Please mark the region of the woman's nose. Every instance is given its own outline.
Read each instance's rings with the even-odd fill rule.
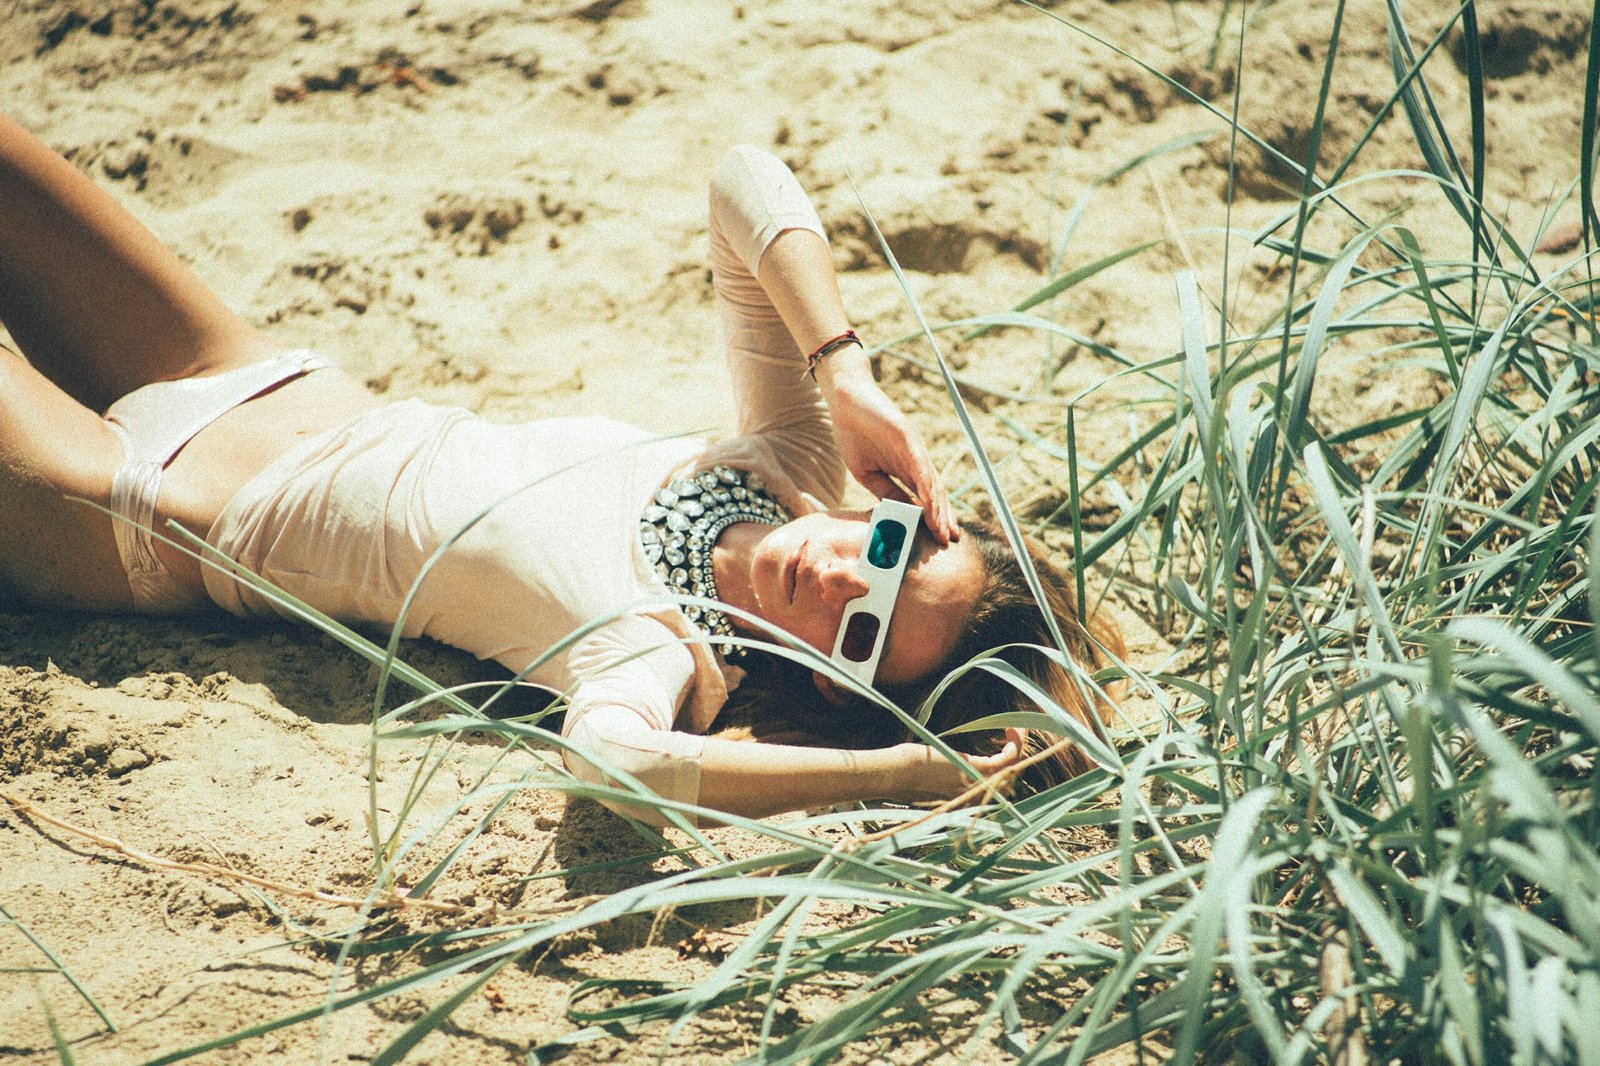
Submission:
[[[859,572],[854,559],[836,558],[828,563],[819,573],[820,592],[825,603],[832,607],[841,608],[851,600],[866,594],[870,587],[867,581]]]

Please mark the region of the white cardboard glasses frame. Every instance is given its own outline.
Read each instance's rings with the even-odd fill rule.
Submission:
[[[882,500],[874,507],[857,569],[870,586],[865,594],[850,601],[845,607],[831,657],[840,668],[866,685],[873,683],[885,643],[896,600],[913,547],[922,512],[920,507],[894,500]]]

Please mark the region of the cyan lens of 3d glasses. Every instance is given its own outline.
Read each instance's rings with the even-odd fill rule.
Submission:
[[[881,520],[874,525],[867,552],[868,561],[875,567],[886,570],[893,569],[898,562],[906,539],[906,527],[897,521],[889,520]]]

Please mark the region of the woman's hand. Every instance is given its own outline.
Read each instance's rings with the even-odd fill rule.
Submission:
[[[841,359],[831,367],[832,357],[823,361],[819,377],[830,406],[836,442],[847,469],[865,487],[879,497],[910,501],[912,496],[923,508],[925,526],[942,545],[960,537],[950,501],[919,434],[873,379],[865,358]]]
[[[905,802],[944,801],[960,797],[980,783],[932,747],[918,743],[905,743],[896,748],[900,763],[899,781],[892,798]],[[1005,732],[1005,742],[997,752],[987,756],[962,755],[963,760],[987,782],[992,782],[999,793],[1009,794],[1013,782],[1000,774],[1023,761],[1026,731],[1009,727]]]

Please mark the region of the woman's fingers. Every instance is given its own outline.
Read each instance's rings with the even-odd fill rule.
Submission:
[[[1020,748],[1009,740],[999,751],[987,756],[968,756],[969,763],[984,776],[991,776],[1015,764],[1020,758]]]
[[[924,510],[924,520],[931,533],[942,542],[946,541],[945,531],[939,520],[939,487],[924,450],[908,429],[904,438],[904,454],[901,461],[903,469],[902,477],[909,486]]]
[[[1026,747],[1027,731],[1013,726],[1004,730],[1004,742],[1001,748],[993,754],[983,756],[975,755],[966,756],[969,763],[986,777],[991,776],[1016,765],[1023,760]]]
[[[925,453],[918,454],[916,492],[924,507],[925,523],[930,531],[941,544],[947,544],[959,538],[960,533],[948,494],[942,482],[938,477]]]
[[[959,531],[948,494],[915,430],[906,425],[901,430],[902,455],[898,464],[900,471],[892,471],[908,486],[924,510],[924,522],[929,531],[941,545],[959,538]]]
[[[927,528],[942,545],[959,538],[959,530],[948,494],[922,443],[913,430],[908,430],[906,439],[909,446],[908,466],[911,472],[911,481],[917,497],[923,504]]]
[[[870,470],[857,478],[866,489],[880,499],[891,499],[903,502],[912,502],[912,497],[897,483],[880,470]]]
[[[953,507],[941,482],[935,477],[930,478],[926,475],[920,480],[906,479],[910,487],[910,492],[897,480],[881,469],[871,469],[856,475],[859,482],[878,498],[917,503],[924,510],[924,524],[939,543],[946,544],[958,539],[960,534]]]
[[[879,499],[898,499],[903,503],[914,503],[923,508],[923,522],[938,543],[947,544],[963,535],[955,520],[955,507],[950,504],[950,496],[938,478],[924,473],[922,479],[907,479],[904,485],[882,469],[870,469],[855,476],[863,487]]]
[[[908,500],[914,497],[923,507],[926,527],[939,543],[946,544],[960,536],[949,497],[917,431],[874,382],[867,378],[836,382],[830,398],[836,437],[842,457],[857,480],[880,498]]]

